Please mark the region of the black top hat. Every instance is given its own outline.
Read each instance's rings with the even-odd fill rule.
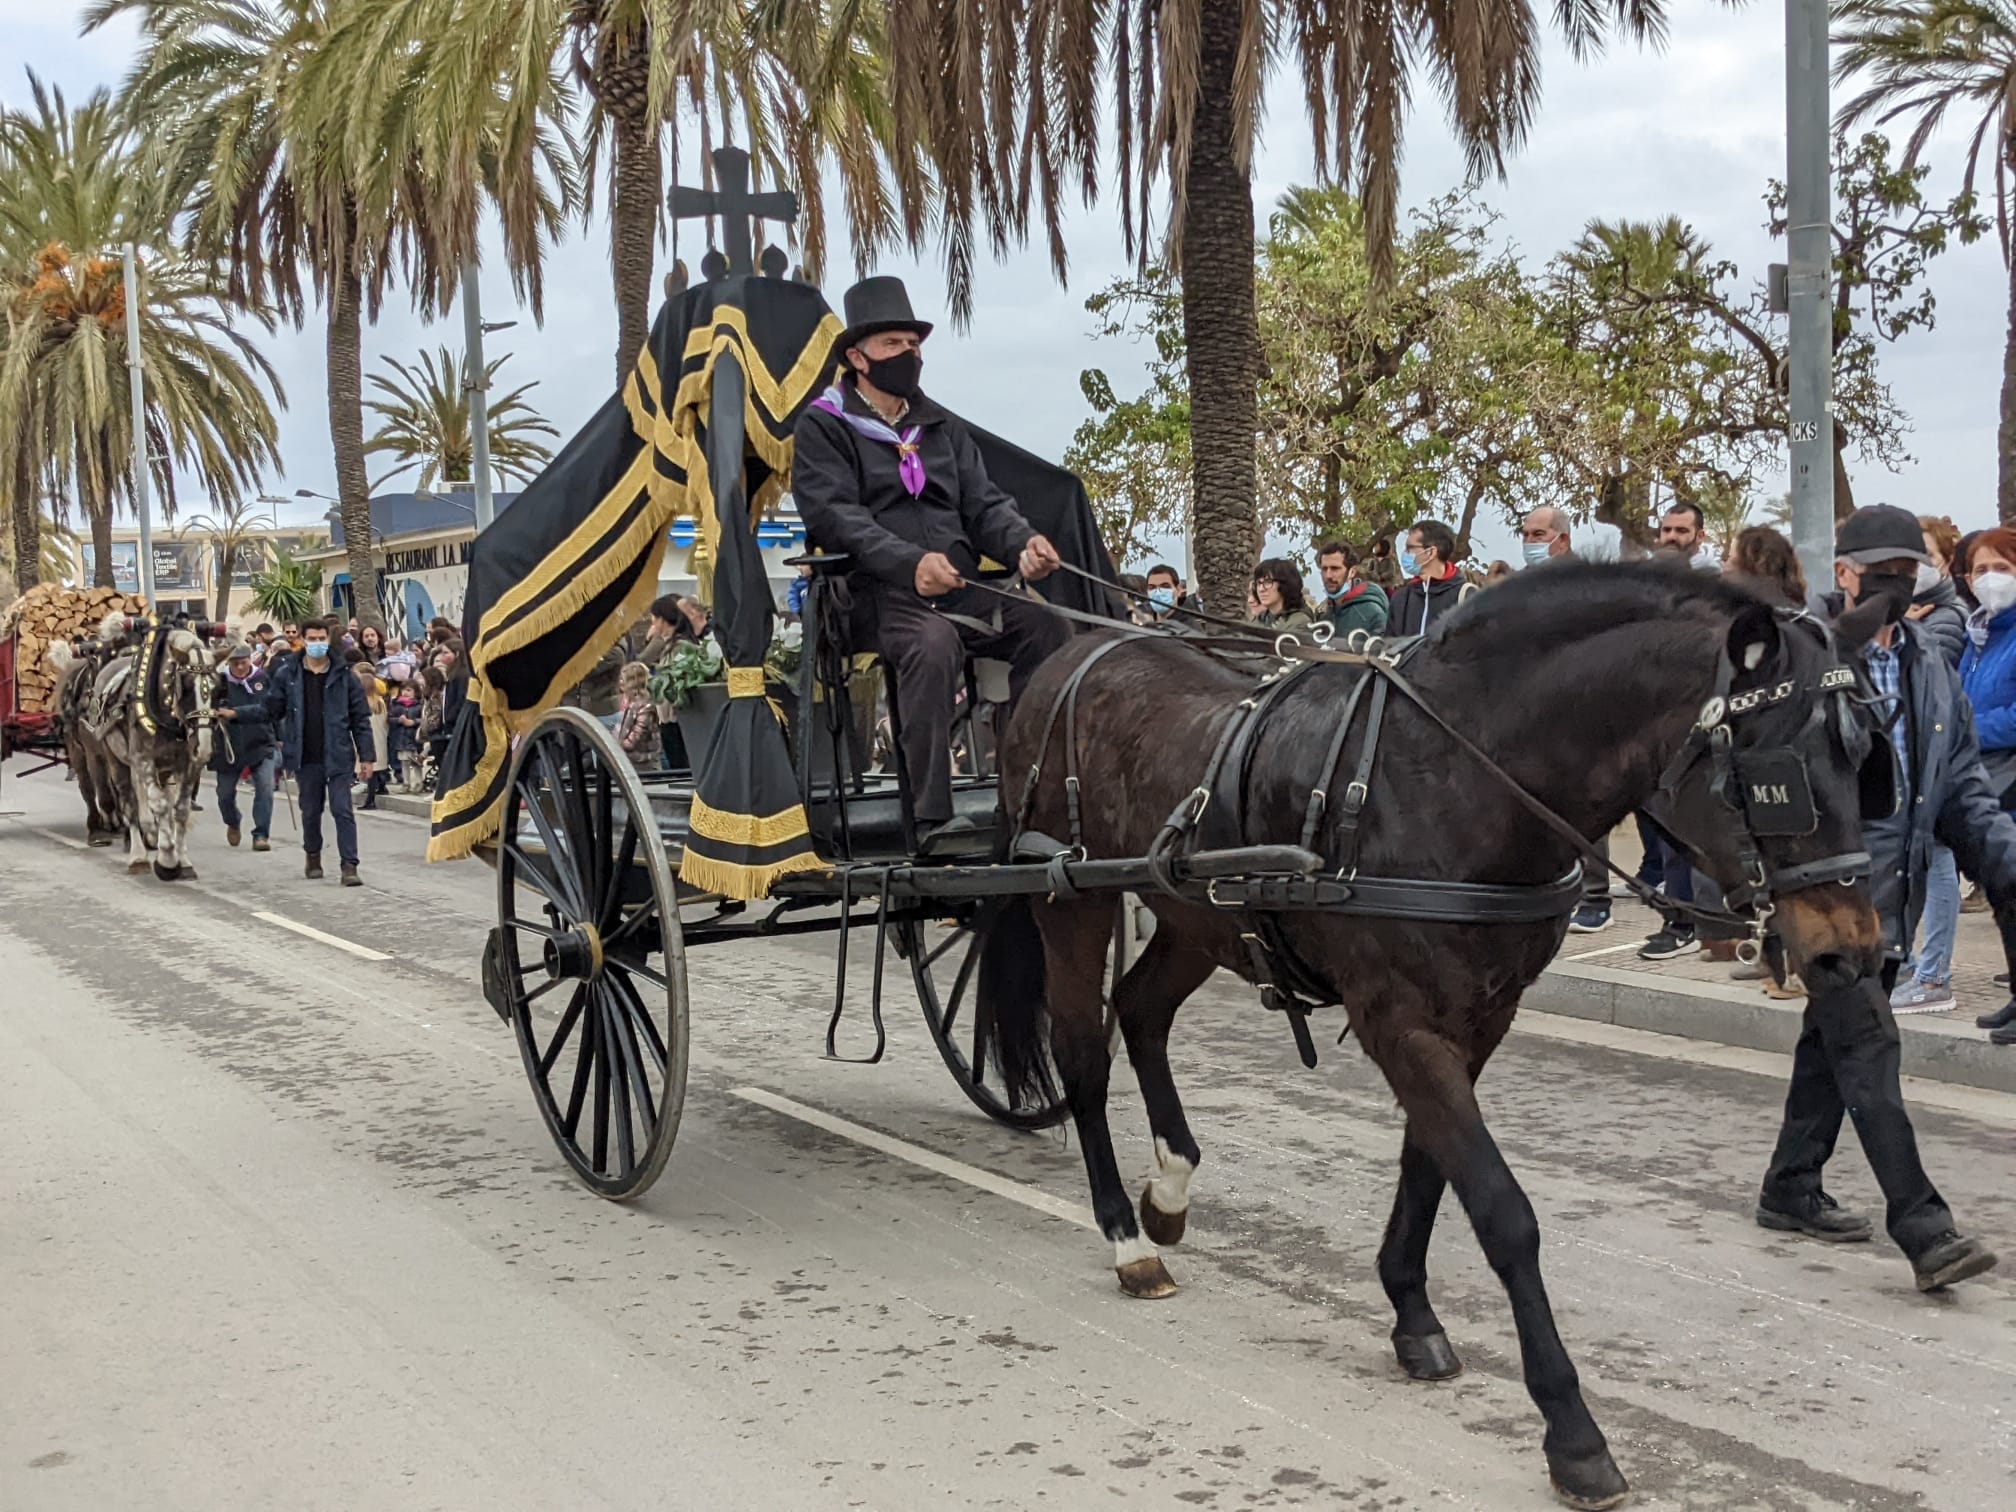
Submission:
[[[927,337],[933,328],[932,323],[917,319],[913,314],[907,290],[901,279],[893,276],[876,276],[861,280],[845,292],[844,310],[847,327],[836,344],[836,353],[843,353],[869,335],[892,330],[914,331],[920,338]]]

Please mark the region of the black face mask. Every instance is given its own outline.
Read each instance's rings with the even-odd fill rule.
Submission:
[[[1912,604],[1916,589],[1914,575],[1891,573],[1878,573],[1865,571],[1861,576],[1857,598],[1858,604],[1882,600],[1886,605],[1885,623],[1893,625],[1901,621]]]
[[[909,350],[884,359],[869,359],[865,378],[878,389],[893,396],[907,400],[914,397],[918,391],[922,365],[921,352]]]

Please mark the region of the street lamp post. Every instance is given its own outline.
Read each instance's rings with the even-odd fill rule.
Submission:
[[[474,258],[464,264],[462,280],[463,309],[465,329],[465,384],[469,395],[475,515],[476,529],[480,534],[493,520],[487,411],[487,376],[483,345],[484,329],[480,305],[480,278]]]
[[[1808,583],[1831,584],[1834,528],[1834,448],[1831,388],[1832,308],[1828,0],[1786,0],[1786,30],[1788,406],[1793,542]]]
[[[138,524],[138,578],[141,597],[150,609],[154,607],[155,594],[147,468],[148,460],[144,405],[144,375],[141,351],[137,257],[136,243],[129,241],[124,246],[123,289],[131,416],[131,483]]]

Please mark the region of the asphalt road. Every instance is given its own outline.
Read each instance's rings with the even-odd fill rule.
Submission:
[[[282,813],[278,851],[226,850],[213,811],[199,817],[198,882],[164,885],[80,847],[82,806],[57,777],[7,773],[1,802],[0,902],[0,1512],[130,1509],[683,1509],[1253,1507],[1541,1509],[1552,1505],[1504,1297],[1452,1204],[1429,1257],[1437,1304],[1469,1371],[1441,1387],[1401,1379],[1372,1259],[1390,1201],[1400,1125],[1377,1075],[1350,1045],[1302,1071],[1286,1031],[1235,985],[1209,989],[1179,1018],[1175,1061],[1205,1153],[1174,1300],[1143,1304],[1117,1293],[1105,1243],[1070,1219],[1086,1201],[1077,1152],[1061,1135],[1019,1136],[985,1123],[956,1093],[900,990],[888,1061],[869,1069],[819,1059],[834,960],[829,939],[693,953],[693,1071],[682,1134],[664,1179],[634,1206],[610,1206],[576,1187],[545,1136],[508,1035],[479,995],[476,952],[492,911],[491,873],[476,863],[424,868],[417,821],[367,819],[364,890],[304,882]],[[1964,1220],[2011,1251],[2008,1271],[1926,1300],[1887,1244],[1834,1250],[1757,1231],[1747,1214],[1782,1089],[1771,1057],[1601,1027],[1537,1019],[1502,1050],[1483,1086],[1496,1134],[1540,1211],[1548,1284],[1592,1406],[1644,1508],[2007,1508],[2016,1465],[2016,1098],[1914,1085],[1926,1158]],[[1123,1165],[1144,1175],[1152,1158],[1136,1097],[1115,1112]],[[1851,1143],[1831,1182],[1843,1200],[1869,1205],[1873,1183]],[[276,923],[286,920],[389,956],[369,960]]]

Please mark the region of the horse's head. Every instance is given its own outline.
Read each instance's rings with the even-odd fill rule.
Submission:
[[[1839,638],[1810,617],[1777,611],[1761,603],[1738,610],[1728,628],[1715,687],[1681,749],[1669,764],[1651,813],[1683,840],[1735,909],[1750,908],[1769,920],[1785,944],[1790,964],[1816,991],[1837,988],[1878,968],[1885,942],[1866,884],[1869,862],[1861,836],[1862,821],[1887,816],[1896,804],[1889,742],[1849,659],[1838,647],[1861,645],[1877,624],[1844,619]]]

